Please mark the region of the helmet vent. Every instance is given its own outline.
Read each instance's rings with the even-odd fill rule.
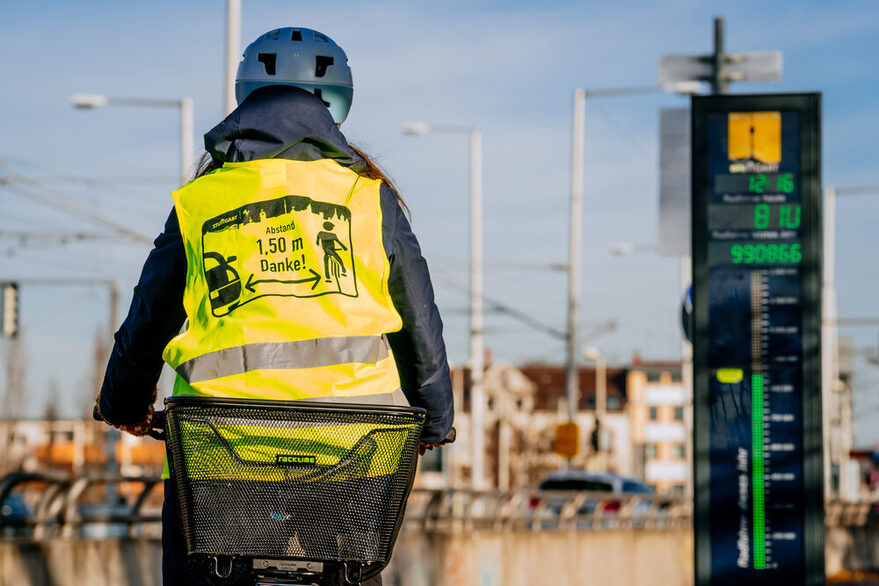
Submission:
[[[329,66],[334,64],[334,58],[331,56],[325,56],[318,55],[316,58],[315,77],[324,77],[326,73]]]
[[[322,94],[322,90],[318,88],[314,89],[314,95],[320,99],[324,105],[328,108],[332,105],[331,104],[323,99]]]
[[[269,75],[276,75],[276,67],[277,53],[258,53],[258,61],[264,65],[266,74]]]
[[[300,30],[296,29],[292,30],[291,39],[293,41],[302,41],[302,35]]]
[[[314,31],[314,37],[315,41],[320,42],[330,42],[330,39],[325,35],[316,31]]]
[[[275,29],[265,34],[265,38],[267,39],[274,40],[278,40],[280,36],[280,29]]]

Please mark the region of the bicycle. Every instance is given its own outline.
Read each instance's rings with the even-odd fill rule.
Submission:
[[[230,577],[234,559],[246,560],[255,586],[298,584],[325,586],[338,584],[339,573],[345,585],[356,585],[380,573],[389,562],[412,486],[425,413],[423,409],[299,401],[241,400],[181,396],[165,399],[165,410],[155,414],[150,435],[166,443],[171,479],[174,484],[189,556],[212,557],[214,573],[220,578]],[[454,429],[438,446],[455,441]]]

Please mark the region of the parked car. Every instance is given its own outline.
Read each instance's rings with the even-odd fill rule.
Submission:
[[[572,469],[554,472],[542,480],[538,486],[538,490],[555,492],[578,491],[601,493],[623,497],[639,495],[655,495],[655,489],[639,480],[611,473],[593,473],[581,470]],[[601,514],[613,515],[619,511],[623,503],[624,498],[587,498],[582,504],[578,512],[578,516],[590,516],[598,512],[598,506],[601,505]],[[542,503],[546,510],[557,516],[561,511],[568,499],[561,497],[549,497]],[[636,504],[632,514],[645,514],[651,507],[651,501],[646,499]],[[534,496],[530,504],[533,511],[540,508],[542,499]]]
[[[22,495],[17,492],[11,492],[4,499],[0,507],[0,535],[5,537],[22,536],[27,535],[29,531],[27,522],[31,514],[31,511]]]

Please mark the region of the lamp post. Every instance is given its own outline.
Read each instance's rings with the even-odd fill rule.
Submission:
[[[585,121],[586,97],[605,97],[663,93],[694,94],[701,90],[702,84],[698,82],[679,82],[675,84],[594,90],[576,89],[574,93],[572,127],[572,151],[569,271],[568,318],[566,353],[566,390],[568,421],[573,422],[575,418],[579,393],[577,374],[577,330],[581,284],[581,253],[584,169]]]
[[[596,401],[595,412],[597,421],[603,419],[606,414],[607,406],[606,381],[606,359],[603,353],[598,348],[592,347],[588,347],[583,350],[583,357],[596,362]]]
[[[467,133],[469,137],[470,183],[470,331],[470,357],[471,379],[470,391],[472,435],[472,482],[475,489],[484,488],[484,450],[483,441],[484,401],[482,384],[484,367],[483,318],[482,233],[482,137],[479,130],[469,126],[416,122],[405,124],[402,129],[405,134],[418,135],[430,132],[444,132]]]
[[[158,107],[180,108],[180,178],[181,184],[185,183],[189,178],[191,170],[191,158],[193,150],[193,126],[194,122],[193,113],[193,103],[191,97],[184,97],[180,99],[160,99],[126,98],[109,97],[101,94],[75,94],[70,98],[73,106],[80,109],[92,109],[109,106]]]
[[[235,82],[238,64],[241,58],[241,0],[227,0],[226,21],[226,53],[224,73],[224,97],[225,115],[229,114],[235,109],[237,102],[235,92]]]

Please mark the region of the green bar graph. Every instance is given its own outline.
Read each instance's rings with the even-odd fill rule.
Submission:
[[[765,554],[765,500],[764,467],[764,381],[763,374],[755,373],[751,377],[752,405],[752,504],[753,526],[753,563],[754,569],[765,569],[766,565]]]

